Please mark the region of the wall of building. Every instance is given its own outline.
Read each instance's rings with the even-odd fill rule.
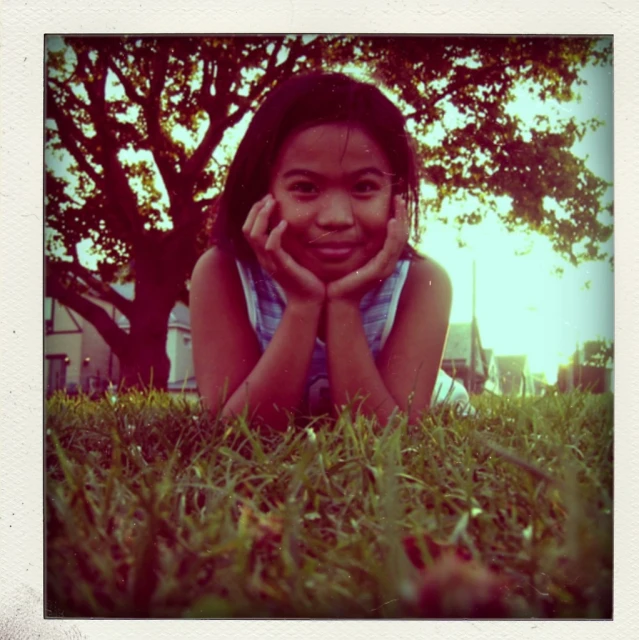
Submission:
[[[488,364],[488,376],[486,381],[484,384],[484,390],[485,390],[493,394],[501,395],[501,389],[499,381],[499,374],[495,360],[492,358]]]
[[[169,329],[167,340],[167,353],[171,361],[171,365],[169,377],[169,382],[181,381],[193,376],[193,363],[190,330],[180,327],[173,327]]]
[[[119,360],[94,326],[82,317],[56,302],[52,304],[48,299],[46,308],[50,310],[50,315],[54,332],[46,335],[45,342],[45,355],[62,355],[68,358],[66,369],[66,386],[90,392],[105,387],[111,380],[116,386],[120,379],[120,367]],[[174,325],[169,328],[167,338],[167,353],[170,359],[170,367],[169,382],[182,381],[194,376],[190,328],[185,325]],[[123,316],[109,304],[99,300],[91,299],[102,307],[118,322]],[[49,366],[46,362],[45,371],[45,386],[49,384]]]
[[[45,360],[45,390],[50,387],[49,372],[50,368],[47,356],[65,356],[68,360],[66,364],[66,385],[79,385],[81,373],[82,345],[82,335],[81,330],[83,319],[66,308],[58,304],[51,304],[50,327],[54,331],[46,336],[44,348]]]
[[[83,329],[81,382],[83,390],[92,391],[101,386],[105,386],[111,381],[115,382],[119,380],[120,374],[119,360],[97,330],[91,323],[84,321]]]

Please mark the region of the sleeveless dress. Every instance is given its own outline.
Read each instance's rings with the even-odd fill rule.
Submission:
[[[286,295],[280,285],[257,263],[249,263],[235,260],[242,283],[250,323],[256,334],[263,352],[271,340],[282,318],[286,304]],[[399,300],[408,272],[411,260],[399,260],[392,274],[375,288],[365,294],[360,303],[360,311],[364,330],[369,347],[375,360],[380,353],[393,326]],[[326,343],[316,337],[305,388],[304,409],[314,416],[330,412],[332,407],[328,374]],[[472,413],[468,393],[462,385],[440,369],[431,400],[431,406],[445,404],[454,406],[462,413]]]

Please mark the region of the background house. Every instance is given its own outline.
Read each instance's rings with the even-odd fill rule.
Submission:
[[[117,386],[120,381],[120,368],[118,359],[93,325],[73,311],[52,298],[45,298],[45,389],[48,394],[60,389],[65,389],[69,392],[82,391],[89,394],[104,391],[110,383]],[[196,392],[191,345],[190,316],[188,307],[182,303],[177,303],[170,314],[167,339],[167,354],[170,360],[168,391]],[[91,299],[104,308],[123,330],[128,330],[129,322],[114,306],[99,300]],[[113,286],[119,293],[129,299],[133,298],[135,287],[131,284]]]
[[[530,370],[527,355],[515,355],[513,356],[496,356],[496,360],[499,374],[502,395],[521,396],[529,396],[535,394],[535,384]]]
[[[469,323],[454,323],[450,325],[441,368],[452,377],[461,381],[470,393],[481,393],[487,378],[487,366],[484,351],[481,346],[481,342],[478,329],[475,322]]]
[[[598,347],[597,341],[587,341],[583,345],[579,345],[575,351],[568,365],[561,365],[558,370],[557,387],[560,392],[566,392],[576,389],[586,390],[595,393],[605,393],[613,390],[614,374],[614,369],[605,363],[599,364],[593,364],[593,357]]]
[[[484,358],[486,365],[486,379],[484,383],[484,391],[496,395],[502,395],[501,386],[498,367],[495,354],[493,349],[483,349]]]
[[[63,388],[73,392],[81,389],[89,394],[107,387],[109,381],[118,382],[120,373],[119,362],[94,326],[78,314],[51,298],[45,298],[45,387],[47,394]],[[113,318],[117,318],[116,311],[112,306],[96,301],[111,314]]]
[[[548,383],[546,375],[543,373],[539,373],[535,374],[532,374],[534,390],[534,395],[540,396],[545,394],[554,387]]]

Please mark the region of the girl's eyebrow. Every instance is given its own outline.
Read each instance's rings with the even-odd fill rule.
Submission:
[[[302,176],[310,178],[319,179],[324,177],[324,175],[308,169],[298,168],[294,168],[285,172],[282,177],[283,179],[296,176]],[[387,177],[391,177],[392,173],[387,173],[374,166],[367,166],[350,173],[348,177],[358,177],[362,175],[371,173],[381,178]]]

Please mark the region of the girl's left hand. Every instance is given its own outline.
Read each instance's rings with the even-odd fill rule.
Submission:
[[[406,204],[402,196],[395,196],[394,202],[395,208],[395,216],[388,221],[386,240],[380,252],[361,268],[348,274],[341,278],[328,284],[327,289],[327,300],[333,300],[339,299],[359,303],[363,295],[391,275],[396,266],[398,260],[407,243],[409,235],[409,225]]]

